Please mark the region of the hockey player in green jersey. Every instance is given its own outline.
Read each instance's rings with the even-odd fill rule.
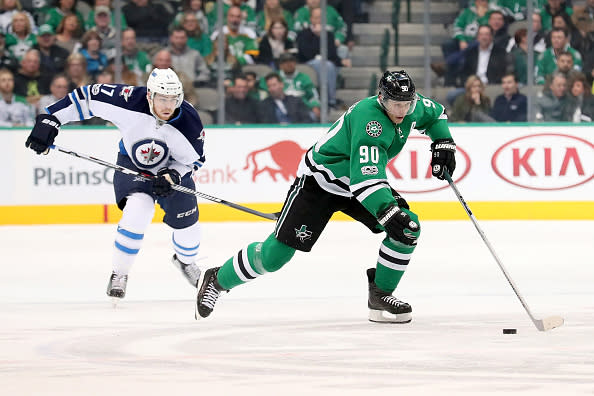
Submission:
[[[368,300],[369,320],[377,322],[408,323],[411,319],[412,306],[392,296],[407,267],[420,235],[420,227],[417,215],[409,209],[409,204],[387,183],[386,166],[402,149],[411,131],[415,130],[429,136],[433,142],[431,166],[433,176],[444,180],[446,170],[451,175],[455,168],[455,144],[450,134],[443,106],[417,93],[413,82],[405,71],[386,71],[379,82],[379,94],[362,100],[350,107],[303,157],[295,180],[288,193],[274,231],[265,241],[252,243],[232,257],[222,266],[205,271],[198,290],[196,305],[196,319],[209,316],[221,292],[252,280],[268,272],[277,271],[292,258],[296,250],[309,252],[315,243],[334,212],[340,211],[362,223],[375,233],[385,232],[386,236],[380,246],[376,267],[367,270],[369,293]]]

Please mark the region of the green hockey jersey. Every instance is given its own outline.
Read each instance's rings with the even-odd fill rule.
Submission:
[[[323,189],[331,193],[348,197],[356,197],[371,214],[376,215],[391,205],[396,203],[387,179],[386,166],[402,149],[412,130],[428,135],[433,140],[451,138],[444,107],[440,104],[417,93],[418,100],[412,113],[406,116],[400,124],[396,125],[392,122],[380,104],[377,96],[369,97],[354,104],[343,114],[305,155],[300,165],[298,175],[312,175]]]

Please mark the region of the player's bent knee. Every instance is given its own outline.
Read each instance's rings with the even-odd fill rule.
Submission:
[[[295,249],[277,240],[273,234],[271,234],[262,245],[262,265],[267,272],[273,272],[278,270],[284,266],[288,262],[289,262],[295,253]]]

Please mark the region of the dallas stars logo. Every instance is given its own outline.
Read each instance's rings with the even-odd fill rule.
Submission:
[[[308,230],[306,225],[302,225],[299,229],[295,228],[296,236],[302,243],[306,240],[311,238],[312,234],[312,232]]]

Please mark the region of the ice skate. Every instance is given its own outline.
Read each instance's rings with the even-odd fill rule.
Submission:
[[[373,322],[400,323],[409,323],[412,319],[412,310],[409,304],[401,301],[389,294],[379,289],[375,283],[375,268],[371,268],[367,270],[367,274],[369,285],[368,307],[369,309],[369,320]]]
[[[213,310],[217,300],[224,289],[219,284],[217,280],[217,274],[220,267],[214,267],[216,268],[211,268],[205,271],[200,283],[199,284],[195,309],[195,319],[205,318],[209,316]]]
[[[116,306],[118,301],[119,301],[125,297],[128,275],[121,275],[114,273],[112,273],[109,280],[106,293],[111,298],[114,309]]]
[[[200,278],[201,272],[200,268],[194,263],[188,264],[183,263],[176,257],[178,256],[174,254],[172,258],[172,263],[181,271],[184,276],[192,286],[197,287]]]

